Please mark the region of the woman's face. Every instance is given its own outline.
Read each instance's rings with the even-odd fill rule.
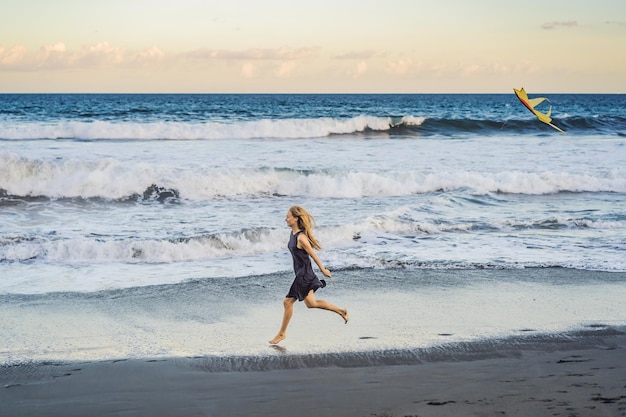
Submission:
[[[289,227],[294,227],[292,226],[297,225],[297,218],[292,215],[291,211],[288,211],[286,215],[285,220],[286,222]]]

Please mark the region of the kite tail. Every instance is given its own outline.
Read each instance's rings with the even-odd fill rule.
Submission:
[[[565,134],[567,133],[555,125],[551,123],[546,123],[549,125],[560,132]]]

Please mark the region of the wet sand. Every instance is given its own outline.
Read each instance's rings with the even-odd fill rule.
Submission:
[[[270,416],[419,417],[436,416],[626,416],[626,334],[623,329],[602,328],[548,339],[486,343],[474,348],[458,345],[402,354],[387,353],[387,364],[363,365],[356,361],[333,365],[333,359],[317,362],[311,357],[312,366],[301,367],[303,361],[287,361],[267,364],[268,370],[219,371],[225,359],[203,357],[67,363],[60,362],[26,363],[0,368],[0,415],[5,416]],[[240,369],[246,369],[247,358],[230,360],[238,363]]]

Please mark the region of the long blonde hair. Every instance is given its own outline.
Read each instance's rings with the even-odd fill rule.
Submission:
[[[308,238],[313,248],[319,250],[321,249],[321,245],[319,241],[313,236],[312,230],[315,226],[315,218],[302,207],[295,205],[289,209],[293,217],[297,218],[298,226],[304,233]]]

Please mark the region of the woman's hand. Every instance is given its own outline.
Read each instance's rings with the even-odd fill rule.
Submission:
[[[321,271],[325,277],[332,278],[330,270],[329,270],[325,268],[324,267]]]

